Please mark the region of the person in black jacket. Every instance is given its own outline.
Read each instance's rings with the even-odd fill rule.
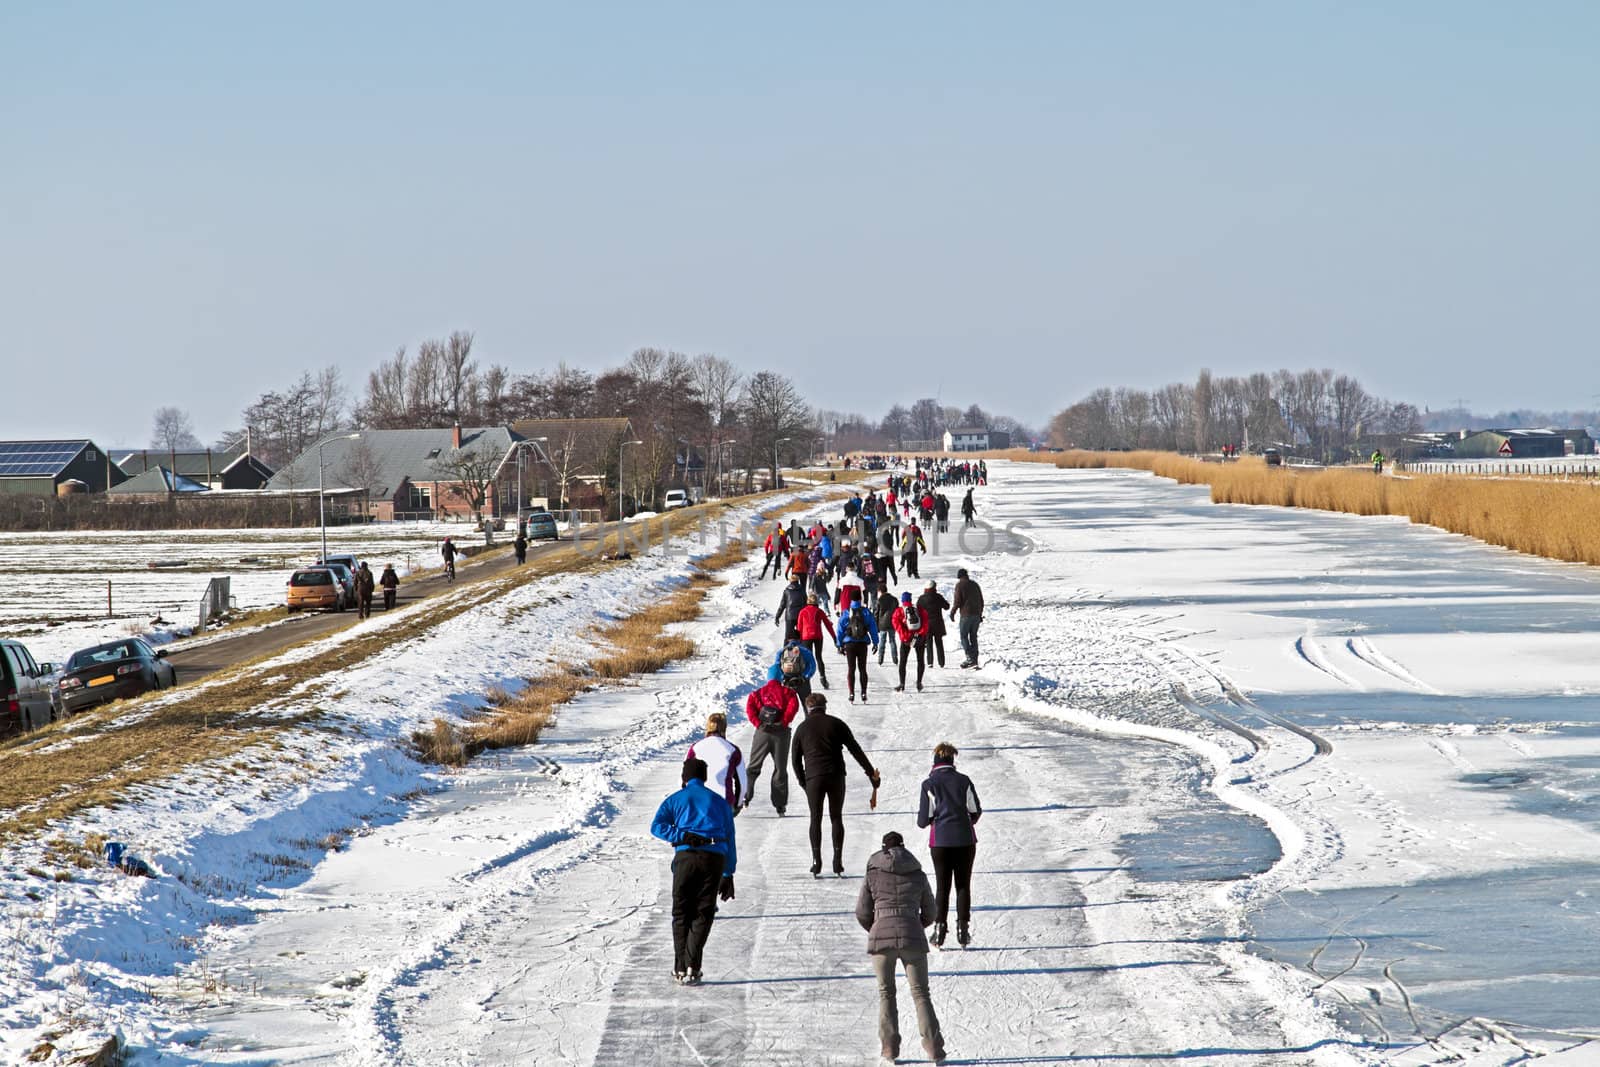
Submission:
[[[880,777],[844,721],[826,713],[827,701],[824,694],[814,693],[806,699],[806,718],[795,731],[791,743],[791,756],[795,780],[807,794],[810,817],[809,831],[813,857],[811,872],[815,877],[821,870],[821,825],[823,800],[827,801],[833,840],[833,872],[841,877],[845,873],[842,853],[845,835],[842,813],[846,787],[846,766],[843,755],[846,748],[864,770],[875,791],[880,785]]]
[[[921,786],[917,823],[920,828],[930,828],[930,850],[936,877],[936,913],[932,943],[941,948],[946,938],[950,891],[953,881],[957,897],[957,941],[964,948],[970,943],[970,882],[976,851],[975,825],[982,813],[981,803],[970,779],[955,769],[956,747],[942,741],[934,748],[932,770]]]
[[[806,592],[799,578],[792,578],[780,595],[780,601],[775,614],[775,624],[785,624],[784,642],[799,640],[798,625],[798,616],[808,601]]]
[[[931,580],[926,583],[925,590],[917,600],[917,609],[928,622],[929,655],[929,666],[933,666],[935,659],[940,668],[946,667],[945,658],[944,639],[947,633],[944,614],[951,606],[942,594],[938,592],[936,580]]]

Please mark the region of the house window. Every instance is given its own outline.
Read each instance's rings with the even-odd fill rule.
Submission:
[[[408,510],[415,511],[433,511],[432,494],[431,486],[410,486],[410,497]]]
[[[94,462],[98,460],[96,449],[90,448],[85,450],[84,457],[88,462]]]

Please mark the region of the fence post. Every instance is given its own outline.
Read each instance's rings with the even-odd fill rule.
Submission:
[[[112,603],[112,582],[107,579],[106,586],[107,618],[113,618]]]

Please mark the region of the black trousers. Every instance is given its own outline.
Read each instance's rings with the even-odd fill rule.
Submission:
[[[725,858],[721,853],[705,850],[690,850],[677,852],[672,864],[673,880],[672,926],[674,942],[674,973],[697,972],[702,969],[703,952],[717,909],[717,901]]]
[[[932,846],[930,850],[935,870],[936,890],[936,920],[941,923],[947,923],[951,886],[953,881],[956,892],[958,923],[969,923],[971,906],[970,880],[975,858],[976,845],[952,847]]]
[[[774,579],[778,577],[785,557],[770,551],[766,555],[766,560],[758,580],[765,580],[768,576],[768,569],[770,568]]]
[[[831,826],[835,865],[835,870],[842,866],[842,852],[845,835],[843,819],[843,806],[846,790],[846,777],[842,774],[825,776],[812,775],[807,778],[805,787],[809,808],[809,833],[814,863],[821,864],[821,828],[823,803],[826,798]]]
[[[894,564],[894,554],[876,556],[875,564],[880,574],[880,581],[886,589],[890,583],[897,584],[899,579]]]
[[[804,641],[803,645],[811,651],[816,663],[816,672],[820,681],[826,684],[826,672],[823,657],[824,640],[820,637],[818,638]]]
[[[923,683],[926,661],[926,639],[918,637],[912,639],[905,648],[905,653],[900,656],[899,663],[899,684],[903,688],[906,682],[907,667],[914,649],[916,664],[916,683],[920,687]]]
[[[919,578],[920,576],[918,569],[918,553],[906,553],[902,558],[904,572],[908,578]]]
[[[870,646],[866,641],[848,643],[842,646],[847,668],[847,687],[852,694],[856,691],[856,680],[859,672],[860,684],[860,691],[864,696],[867,692],[867,658]]]
[[[934,661],[941,667],[945,666],[944,634],[929,634],[930,647],[928,651],[928,660],[931,665]]]

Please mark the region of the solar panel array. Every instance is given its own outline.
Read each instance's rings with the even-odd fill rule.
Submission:
[[[84,448],[86,441],[22,441],[0,442],[0,477],[54,477]]]

